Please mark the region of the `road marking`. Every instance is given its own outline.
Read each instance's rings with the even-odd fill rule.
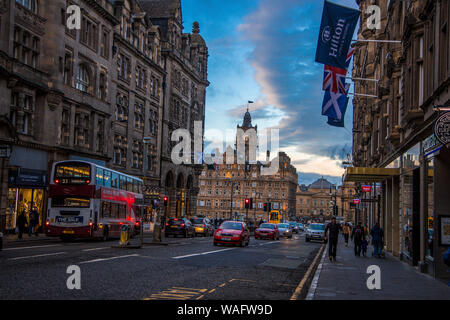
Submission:
[[[30,258],[34,258],[47,256],[58,255],[66,254],[66,252],[57,252],[59,253],[54,253],[44,254],[29,256],[22,257],[10,258],[7,260],[18,260]]]
[[[204,293],[208,290],[206,289],[187,288],[181,287],[172,287],[172,288],[164,290],[158,293],[152,294],[149,298],[145,298],[142,300],[184,300],[191,299],[197,296],[199,296],[195,299],[200,299],[204,297],[203,293]]]
[[[97,259],[81,262],[78,264],[83,264],[99,262],[113,260],[118,259],[132,257],[136,257],[140,255],[138,254],[130,254],[132,255],[115,256],[116,257],[104,258]]]
[[[21,247],[9,248],[3,249],[4,251],[15,250],[26,249],[39,248],[50,247],[61,246],[59,245],[44,245],[40,246],[35,246]]]
[[[307,280],[312,272],[312,270],[317,262],[317,261],[322,253],[322,249],[324,252],[325,246],[326,245],[322,245],[310,266],[309,267],[306,273],[294,292],[290,299],[291,300],[297,300],[302,291],[303,288],[306,283]]]
[[[100,250],[109,249],[109,247],[100,247],[102,248],[98,248],[86,249],[82,250],[83,252],[96,251]]]
[[[226,251],[233,250],[236,248],[227,248],[229,249],[224,249],[211,251],[200,253],[193,254],[181,256],[173,257],[173,259],[183,259],[185,258],[197,256],[211,254]]]
[[[273,241],[271,242],[270,242],[259,244],[261,246],[269,244],[278,243],[278,241]]]
[[[311,285],[308,292],[306,299],[307,300],[313,300],[314,296],[315,296],[315,292],[317,288],[318,282],[323,265],[324,260],[326,256],[326,250],[324,250],[321,261],[317,269]]]

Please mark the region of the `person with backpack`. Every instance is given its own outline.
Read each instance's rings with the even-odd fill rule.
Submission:
[[[349,238],[351,233],[350,229],[350,225],[349,227],[348,223],[345,223],[344,228],[343,226],[343,231],[342,231],[345,241],[345,246],[348,247]]]
[[[33,207],[33,208],[30,214],[31,226],[32,231],[30,232],[33,233],[34,231],[35,236],[38,236],[39,220],[39,212],[38,212],[36,207]]]
[[[382,228],[380,226],[378,222],[377,222],[370,232],[372,239],[372,244],[374,248],[373,252],[373,256],[377,256],[379,258],[381,257],[383,244],[384,232]]]
[[[355,256],[360,256],[362,248],[363,241],[365,240],[365,233],[363,228],[360,223],[358,226],[353,230],[352,235],[351,237],[354,242],[354,250]]]

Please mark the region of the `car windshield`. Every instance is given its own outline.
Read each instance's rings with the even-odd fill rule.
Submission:
[[[241,223],[233,222],[225,222],[219,227],[222,229],[242,230],[242,225]]]
[[[272,224],[262,224],[261,223],[260,228],[273,229],[276,227]]]
[[[289,228],[289,225],[287,224],[278,224],[278,227],[281,228]]]
[[[294,222],[290,222],[292,223],[289,223],[289,225],[294,227],[294,226],[298,225]]]
[[[325,229],[325,225],[323,224],[311,224],[310,229],[315,230],[323,230]]]
[[[204,219],[200,218],[195,218],[191,219],[191,222],[194,224],[202,224],[204,223]]]

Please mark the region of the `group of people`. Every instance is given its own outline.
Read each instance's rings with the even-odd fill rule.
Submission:
[[[30,238],[33,233],[37,236],[38,236],[39,221],[39,213],[37,209],[38,208],[33,208],[28,215],[25,209],[19,214],[17,218],[18,238],[21,240],[24,232],[28,231],[28,236],[29,234]]]
[[[354,252],[355,256],[361,256],[361,254],[365,257],[367,253],[369,235],[370,235],[373,248],[373,256],[382,257],[383,251],[384,235],[384,231],[378,222],[375,225],[369,232],[368,226],[362,226],[360,222],[356,227],[352,227],[350,224],[346,223],[342,225],[336,222],[336,218],[333,217],[330,223],[326,226],[325,235],[328,239],[329,247],[329,257],[330,261],[336,261],[336,255],[339,232],[342,232],[345,242],[345,246],[348,247],[349,239],[353,240],[354,246]]]

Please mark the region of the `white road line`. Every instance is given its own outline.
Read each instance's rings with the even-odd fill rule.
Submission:
[[[181,256],[173,257],[173,259],[181,259],[196,256],[211,254],[220,252],[232,250],[237,249],[235,248],[229,248],[227,249],[217,250],[206,252],[193,254]]]
[[[138,254],[133,254],[131,255],[115,256],[116,257],[104,258],[97,259],[81,262],[78,264],[83,264],[99,262],[112,260],[124,258],[131,257],[136,257],[140,255]]]
[[[278,243],[278,241],[273,241],[271,242],[270,242],[259,244],[261,246],[269,244]]]
[[[58,255],[66,254],[66,252],[57,252],[59,253],[55,253],[43,254],[30,256],[20,257],[10,258],[7,260],[18,260],[30,258],[34,258],[47,256]]]
[[[84,252],[95,251],[107,249],[109,249],[109,247],[102,247],[98,248],[86,249],[80,250]]]
[[[326,254],[326,249],[325,249],[322,256],[321,261],[317,269],[307,295],[306,300],[313,300],[314,298],[321,272],[323,264]]]
[[[41,248],[50,247],[61,246],[59,245],[43,245],[41,246],[32,246],[24,247],[20,247],[8,248],[2,250],[4,251],[15,250],[26,249]]]

